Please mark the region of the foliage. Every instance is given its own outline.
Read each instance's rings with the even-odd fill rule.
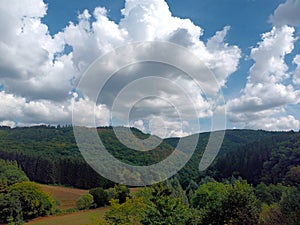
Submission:
[[[127,197],[129,197],[129,194],[130,192],[127,186],[118,184],[120,185],[116,185],[112,188],[110,188],[107,190],[106,191],[108,199],[109,200],[113,199],[117,199],[119,202],[121,204],[125,202]]]
[[[279,204],[275,203],[270,205],[263,204],[262,209],[260,216],[259,224],[262,225],[289,225],[285,217],[280,210]]]
[[[108,223],[108,224],[117,225],[136,225],[140,224],[141,216],[142,213],[147,207],[142,197],[138,197],[130,198],[127,197],[126,201],[122,204],[120,204],[118,200],[114,199],[110,200],[111,207],[109,211],[105,214],[105,218]]]
[[[2,188],[3,189],[4,189],[5,186],[11,185],[18,182],[27,181],[29,180],[25,173],[19,168],[17,162],[15,161],[7,161],[0,159],[0,186],[2,186],[4,187],[0,188],[0,193]]]
[[[285,177],[284,180],[285,185],[296,186],[300,187],[300,166],[293,166],[295,167],[291,167],[289,171],[287,172]]]
[[[189,224],[195,224],[201,220],[197,213],[192,214],[193,210],[190,210],[189,206],[183,202],[182,197],[178,196],[174,193],[174,189],[173,189],[162,184],[155,184],[151,189],[150,203],[147,208],[143,211],[141,223],[145,225],[150,225],[159,224],[166,225],[170,224],[171,225],[176,224],[180,225]]]
[[[96,205],[96,207],[101,207],[109,204],[108,193],[109,192],[100,187],[96,188],[94,188],[89,191],[89,193],[93,196],[94,202]]]
[[[98,187],[106,188],[113,187],[114,183],[97,174],[84,160],[78,148],[74,136],[72,126],[58,127],[44,126],[8,128],[2,128],[0,134],[0,158],[11,160],[16,160],[26,173],[30,180],[41,183],[52,184],[59,184],[87,189]],[[121,161],[134,165],[150,165],[160,161],[170,155],[175,148],[163,142],[156,148],[150,151],[136,151],[127,147],[120,142],[114,133],[112,127],[102,127],[97,130],[107,150],[115,157]],[[143,139],[149,136],[134,128],[124,128],[124,130],[132,131],[134,135]],[[120,180],[125,175],[129,171],[119,171]],[[139,179],[139,173],[133,177]],[[152,175],[157,177],[157,174]]]
[[[89,209],[93,206],[94,200],[93,196],[90,194],[86,194],[81,196],[77,199],[76,204],[78,209],[81,210]]]
[[[255,187],[255,193],[258,199],[263,203],[270,205],[274,203],[278,203],[281,199],[282,195],[288,188],[285,186],[279,183],[275,185],[273,184],[267,185],[263,183],[261,183]]]
[[[17,197],[16,193],[5,193],[7,194],[2,193],[1,195],[0,193],[0,224],[5,224],[11,222],[9,223],[21,224],[23,220],[22,208],[21,203],[18,196]]]
[[[289,225],[295,225],[300,224],[300,190],[295,187],[291,187],[293,188],[289,188],[285,193],[284,191],[282,198],[280,202],[280,209],[282,213],[287,219]]]
[[[260,210],[260,224],[300,224],[299,213],[300,147],[300,133],[290,132],[274,132],[246,130],[227,130],[218,156],[211,167],[204,172],[199,172],[198,165],[210,136],[210,132],[199,134],[199,140],[191,160],[183,167],[178,176],[161,184],[145,188],[134,196],[130,196],[128,188],[121,185],[116,185],[97,174],[83,159],[77,147],[71,126],[63,127],[39,126],[27,128],[0,128],[0,158],[14,161],[8,162],[0,159],[0,222],[13,222],[50,213],[54,205],[53,200],[27,182],[28,178],[41,183],[60,184],[87,189],[91,188],[89,197],[83,197],[83,208],[89,208],[93,205],[98,207],[106,205],[111,199],[112,208],[107,214],[107,221],[112,224],[252,224],[258,224],[258,215]],[[137,151],[127,148],[117,139],[111,127],[97,128],[100,137],[110,153],[119,160],[134,165],[151,165],[170,155],[180,139],[176,138],[165,139],[157,148],[150,151]],[[150,136],[132,128],[122,128],[124,132],[131,130],[135,136],[143,139]],[[255,190],[249,183],[238,180],[222,183],[221,181],[231,177],[239,177],[256,186]],[[131,171],[119,171],[120,180]],[[139,174],[133,174],[131,179],[143,179]],[[191,136],[183,138],[187,142]],[[24,169],[27,175],[20,168]]]
[[[203,220],[203,224],[229,224],[257,224],[258,220],[258,202],[254,194],[253,189],[249,184],[236,181],[234,184],[214,182],[210,182],[202,185],[199,188],[195,193],[193,200],[193,206],[199,210]]]
[[[12,195],[10,196],[15,196],[20,202],[22,208],[23,218],[26,219],[31,219],[36,217],[41,216],[49,215],[52,211],[54,207],[55,202],[54,201],[50,196],[42,191],[35,183],[27,181],[23,182],[14,184],[8,188],[8,193]]]
[[[286,175],[291,167],[300,165],[300,133],[289,132],[281,133],[280,132],[275,135],[265,139],[241,146],[230,152],[221,155],[215,163],[210,167],[206,173],[207,174],[211,175],[218,180],[232,176],[240,176],[250,183],[255,184],[262,182],[266,184],[276,184],[284,181]]]

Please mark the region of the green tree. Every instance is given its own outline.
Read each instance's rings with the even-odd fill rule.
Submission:
[[[258,208],[258,201],[255,196],[252,187],[248,184],[237,180],[234,184],[214,182],[209,182],[205,184],[201,185],[195,193],[193,200],[193,206],[199,210],[203,220],[203,224],[210,224],[214,225],[223,224],[251,224],[256,225],[258,222],[259,211]]]
[[[284,192],[282,198],[280,202],[280,209],[283,214],[288,220],[288,224],[291,225],[299,225],[300,223],[300,190],[295,187],[291,187],[293,188],[289,188],[288,191]]]
[[[92,207],[94,202],[93,196],[90,194],[86,194],[81,196],[77,199],[76,204],[77,208],[80,210],[88,209]]]
[[[203,224],[223,224],[227,217],[226,213],[222,205],[227,201],[228,197],[228,184],[226,185],[222,183],[216,182],[209,182],[200,186],[196,191],[192,201],[193,206],[200,211],[203,220]]]
[[[290,168],[290,169],[287,173],[284,179],[284,183],[287,185],[294,186],[296,186],[300,187],[300,166],[298,166],[294,167]]]
[[[288,188],[279,183],[279,184],[274,185],[274,184],[267,185],[263,183],[261,183],[257,185],[255,189],[255,194],[259,200],[263,203],[270,205],[274,203],[279,203],[279,202],[281,199],[282,195]]]
[[[143,211],[141,223],[145,225],[152,225],[156,224],[165,225],[175,225],[196,224],[200,222],[200,218],[196,213],[192,214],[190,209],[189,209],[188,205],[184,204],[181,197],[176,197],[172,196],[172,190],[170,187],[166,187],[162,184],[157,184],[152,187],[152,192],[150,198],[150,203],[147,208]]]
[[[108,195],[107,190],[106,192],[103,188],[99,187],[96,187],[98,188],[94,188],[89,191],[89,193],[93,196],[94,202],[96,205],[96,207],[101,207],[109,204]]]
[[[7,186],[8,186],[7,183],[7,179],[5,178],[0,178],[0,193],[6,192]]]
[[[5,180],[5,181],[7,185],[11,185],[18,182],[27,181],[29,180],[25,173],[19,168],[16,162],[17,161],[7,161],[0,159],[0,182]]]
[[[13,193],[8,193],[6,194],[2,193],[4,194],[0,194],[0,224],[5,224],[11,222],[12,222],[15,224],[21,224],[23,220],[22,210],[21,203],[18,197],[18,196]]]
[[[120,205],[119,200],[113,198],[110,202],[110,206],[111,204],[110,210],[105,214],[105,218],[108,223],[108,224],[115,225],[136,225],[140,224],[142,212],[147,208],[147,204],[145,204],[144,199],[145,198],[141,197],[136,196],[132,198],[127,198],[125,202],[121,204]]]
[[[260,215],[259,224],[262,225],[289,225],[286,218],[285,217],[282,213],[281,211],[278,203],[275,203],[270,205],[264,204],[262,206],[262,210]]]
[[[118,199],[120,204],[124,203],[125,202],[127,197],[129,197],[130,190],[129,189],[127,186],[118,184],[119,185],[116,185],[112,188],[108,188],[110,189],[106,190],[108,198],[108,200],[114,199]]]
[[[229,188],[228,195],[228,199],[224,202],[223,207],[228,217],[232,224],[254,225],[258,224],[259,214],[259,204],[257,199],[254,193],[254,191],[251,185],[238,181],[232,185],[228,186]]]
[[[8,188],[8,193],[9,193],[18,198],[21,204],[24,219],[28,219],[35,218],[35,217],[49,215],[52,211],[54,207],[55,203],[55,202],[51,196],[43,192],[37,184],[28,181],[24,181],[24,182],[14,184]]]

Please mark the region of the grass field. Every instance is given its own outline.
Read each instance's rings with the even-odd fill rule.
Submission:
[[[24,224],[41,225],[98,225],[104,223],[104,215],[107,210],[108,212],[109,206],[104,208],[100,208],[92,210],[88,210],[71,213],[65,215],[61,215],[44,217],[37,218]],[[59,209],[64,210],[71,208],[76,208],[76,200],[82,195],[88,193],[88,190],[84,190],[80,189],[63,187],[61,186],[57,186],[38,184],[44,192],[49,193],[53,197],[58,200],[60,204],[58,207]],[[130,188],[130,192],[132,193],[136,192],[139,188]]]
[[[65,215],[43,217],[35,219],[25,224],[32,225],[98,225],[103,224],[104,220],[103,220],[105,212],[109,209],[107,207],[105,208],[101,208],[93,210],[89,210],[72,213]]]
[[[88,193],[88,190],[84,190],[80,189],[63,187],[59,186],[55,186],[38,184],[42,189],[44,192],[48,193],[53,197],[58,200],[60,204],[58,207],[59,208],[62,210],[63,210],[76,207],[76,201],[80,196],[85,194]]]

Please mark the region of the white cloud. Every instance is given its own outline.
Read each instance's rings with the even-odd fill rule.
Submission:
[[[296,69],[294,73],[294,77],[293,75],[294,80],[293,80],[295,84],[300,84],[300,55],[296,55],[293,61],[293,63],[297,65]]]
[[[280,117],[262,118],[257,120],[251,121],[249,121],[246,127],[248,127],[254,129],[258,129],[283,131],[294,130],[298,130],[300,126],[300,122],[295,117],[291,115],[286,115],[288,116]]]
[[[1,18],[0,23],[0,30],[1,34],[0,41],[0,76],[1,82],[7,92],[13,93],[19,96],[31,99],[45,99],[61,101],[68,97],[68,92],[71,87],[69,80],[76,75],[76,70],[74,70],[71,59],[71,56],[59,55],[63,50],[64,46],[64,42],[60,35],[50,36],[47,25],[41,23],[41,19],[46,13],[47,7],[42,0],[31,0],[19,1],[13,0],[8,2],[2,1],[0,3]]]
[[[84,119],[93,116],[93,109],[96,109],[96,125],[108,125],[109,117],[109,98],[119,91],[121,83],[125,85],[140,77],[139,74],[131,74],[130,71],[112,82],[104,95],[107,96],[105,104],[100,102],[96,105],[86,96],[75,101],[73,96],[69,94],[76,86],[86,68],[97,58],[117,47],[139,41],[169,41],[187,48],[200,58],[215,74],[220,86],[212,85],[208,80],[206,85],[210,91],[216,92],[225,85],[228,78],[237,68],[241,54],[240,49],[225,42],[229,27],[219,31],[205,43],[201,39],[203,30],[188,19],[184,19],[173,16],[165,0],[127,0],[122,12],[123,16],[119,24],[108,19],[106,9],[99,7],[91,13],[85,10],[78,16],[78,24],[72,22],[60,32],[52,36],[49,33],[48,26],[40,21],[47,14],[47,5],[41,0],[27,0],[21,1],[13,0],[8,2],[0,1],[0,83],[5,88],[1,93],[1,105],[0,120],[4,124],[13,124],[6,121],[12,121],[19,124],[62,123],[67,123],[71,121],[71,114],[72,104],[76,104],[84,116],[82,122],[87,122],[90,126],[89,119]],[[199,112],[198,117],[203,118],[211,115],[210,102],[201,95],[201,90],[175,70],[175,72],[170,69],[155,69],[144,67],[147,75],[157,72],[165,73],[167,78],[176,82],[180,85],[194,102]],[[186,131],[180,130],[178,122],[172,116],[172,107],[168,105],[160,106],[162,102],[155,100],[143,106],[150,110],[144,113],[143,117],[133,118],[133,122],[147,118],[152,121],[164,120],[169,127],[164,135],[184,135]],[[162,91],[160,97],[173,101],[178,105],[186,105],[183,117],[183,123],[188,123],[187,120],[193,107],[182,100],[182,94],[171,89],[169,85],[153,84],[160,87]],[[111,67],[122,64],[122,59],[110,63]],[[72,51],[68,54],[63,50],[66,45],[71,46]],[[158,126],[153,126],[153,132],[162,134]],[[137,53],[133,50],[126,56],[134,58]],[[142,94],[143,88],[138,92],[131,92],[132,96]],[[182,56],[173,55],[179,60],[186,61]],[[135,126],[142,126],[139,121]],[[161,54],[161,52],[153,52],[153,54]],[[130,101],[124,103],[129,105]]]
[[[40,124],[71,124],[72,109],[73,110],[72,104],[76,104],[76,109],[80,111],[82,123],[76,125],[99,126],[105,126],[109,125],[109,121],[110,115],[108,111],[105,106],[101,105],[96,105],[88,99],[78,99],[78,96],[75,94],[69,99],[65,102],[58,103],[47,100],[28,101],[27,102],[25,98],[16,96],[12,94],[8,94],[1,90],[0,95],[0,109],[1,107],[0,116],[0,121],[2,125],[15,126],[13,125],[22,126],[26,126]],[[95,124],[93,123],[84,123],[91,120],[91,118],[95,120]]]
[[[81,115],[80,116],[80,120],[74,120],[74,125],[79,126],[90,126],[88,127],[108,126],[110,122],[110,112],[106,107],[105,105],[101,105],[101,104],[97,105],[92,101],[88,98],[82,99],[84,98],[78,98],[77,94],[73,94],[73,96],[72,101],[71,99],[72,104],[70,104],[68,109],[69,109],[70,114],[72,113]],[[77,111],[73,111],[74,108]],[[75,107],[73,106],[76,105]]]
[[[287,114],[284,109],[287,105],[300,103],[300,90],[297,90],[290,81],[290,75],[288,71],[288,67],[285,61],[285,56],[292,52],[296,39],[294,36],[294,28],[286,26],[275,27],[269,32],[262,34],[262,41],[257,44],[259,45],[251,50],[251,57],[255,62],[251,68],[245,88],[242,91],[240,97],[228,101],[227,105],[231,121],[237,123],[243,123],[245,127],[252,128],[270,129],[281,130],[298,129],[299,121],[292,116]]]
[[[15,127],[15,122],[7,120],[2,121],[0,122],[0,126],[7,126],[12,128]]]
[[[285,0],[287,1],[283,3],[278,6],[274,13],[275,14],[270,17],[271,22],[275,25],[283,25],[300,26],[300,0]]]

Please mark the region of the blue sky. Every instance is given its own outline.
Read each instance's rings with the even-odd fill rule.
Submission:
[[[83,117],[95,117],[97,125],[107,125],[111,123],[111,117],[120,125],[130,125],[161,136],[181,136],[196,132],[210,130],[210,118],[214,110],[218,110],[222,107],[226,108],[227,128],[242,128],[276,130],[298,130],[300,125],[300,40],[300,14],[300,0],[188,0],[184,1],[158,0],[89,0],[85,1],[35,0],[20,1],[16,0],[6,4],[0,3],[1,18],[0,27],[0,53],[1,57],[0,70],[0,88],[1,102],[0,125],[23,126],[39,124],[62,124],[71,123],[72,106],[77,105],[76,110],[81,110]],[[181,120],[167,113],[173,106],[162,99],[177,99],[181,97],[179,93],[175,93],[167,86],[160,85],[165,94],[155,99],[141,101],[134,108],[145,113],[127,121],[120,111],[113,115],[111,105],[108,101],[111,94],[122,90],[120,84],[128,84],[133,81],[125,79],[130,72],[126,69],[118,73],[104,93],[103,101],[93,102],[87,93],[76,92],[76,86],[86,70],[97,58],[106,54],[115,48],[139,41],[155,41],[170,41],[180,45],[187,42],[187,49],[199,57],[216,76],[226,101],[225,106],[213,108],[207,105],[215,105],[204,97],[191,83],[187,83],[188,95],[193,96],[195,103],[201,112],[197,117],[190,116],[188,106]],[[143,70],[164,74],[169,79],[176,71],[158,66],[150,70],[146,65]],[[193,123],[198,120],[202,123],[200,129]],[[161,121],[165,121],[165,130],[161,130]],[[130,68],[137,73],[142,73],[139,68]],[[175,80],[181,82],[184,76],[180,75]],[[82,126],[89,120],[82,117]],[[142,90],[138,90],[131,95],[139,95]],[[154,110],[161,106],[161,112]],[[137,80],[142,77],[134,76]],[[145,104],[152,104],[152,108]]]
[[[217,30],[221,30],[225,25],[231,25],[231,30],[226,39],[229,43],[238,44],[245,56],[249,55],[251,46],[255,46],[260,39],[260,34],[271,29],[272,25],[269,21],[270,16],[278,6],[279,4],[284,3],[284,0],[266,0],[262,1],[254,0],[200,0],[174,1],[168,0],[167,2],[173,15],[182,18],[189,18],[196,24],[200,26],[204,29],[203,39],[205,40],[213,35]],[[42,20],[48,25],[50,33],[54,34],[60,31],[68,25],[69,21],[78,22],[77,15],[85,9],[92,11],[99,6],[104,7],[108,9],[108,17],[112,20],[118,23],[122,17],[121,10],[125,5],[124,0],[117,0],[113,1],[109,0],[93,0],[85,1],[75,0],[70,3],[65,1],[53,0],[47,0],[44,2],[48,4],[48,13]],[[231,87],[230,90],[224,89],[225,94],[235,95],[234,91],[239,91],[245,83],[248,70],[253,63],[249,60],[241,60],[240,65],[241,69],[229,79],[228,84]]]

